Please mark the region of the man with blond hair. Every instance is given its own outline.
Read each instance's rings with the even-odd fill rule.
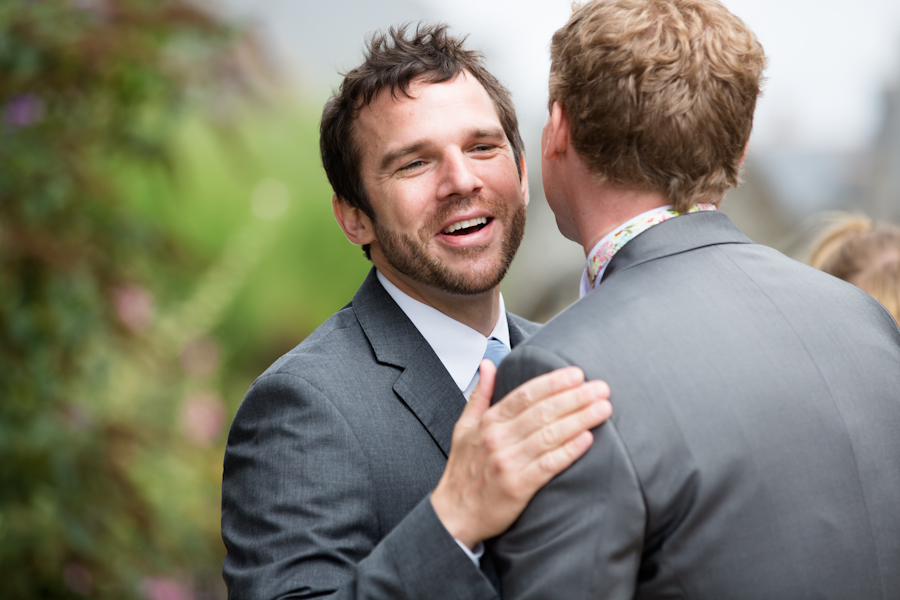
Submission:
[[[550,115],[542,134],[543,184],[562,234],[584,247],[587,259],[582,282],[582,299],[513,352],[498,370],[495,399],[522,382],[560,366],[579,365],[588,378],[608,381],[616,414],[595,432],[594,444],[580,460],[537,493],[517,523],[494,544],[505,599],[668,598],[719,599],[900,598],[900,331],[884,308],[854,287],[751,242],[717,209],[726,190],[737,185],[766,58],[751,30],[715,0],[596,0],[576,9],[568,23],[554,35],[551,47]]]

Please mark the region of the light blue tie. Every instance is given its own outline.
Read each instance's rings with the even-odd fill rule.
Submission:
[[[487,346],[484,356],[484,358],[492,361],[498,367],[500,363],[509,353],[509,349],[500,341],[493,337],[488,339]]]

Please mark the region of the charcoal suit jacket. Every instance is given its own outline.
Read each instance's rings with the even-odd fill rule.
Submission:
[[[703,212],[675,217],[636,236],[613,257],[598,288],[549,323],[500,365],[495,398],[527,379],[561,366],[579,365],[589,378],[608,381],[615,414],[594,432],[595,441],[585,456],[540,491],[517,522],[495,545],[505,600],[555,600],[680,598],[709,600],[900,599],[900,331],[883,306],[855,287],[750,242],[719,212]]]
[[[234,419],[226,448],[222,494],[222,535],[228,552],[222,572],[233,600],[267,600],[287,598],[446,599],[472,600],[496,598],[495,586],[472,562],[440,523],[428,498],[444,470],[454,426],[467,401],[427,342],[376,279],[374,268],[351,301],[293,350],[278,360],[251,386]],[[509,314],[510,343],[515,347],[538,326]]]

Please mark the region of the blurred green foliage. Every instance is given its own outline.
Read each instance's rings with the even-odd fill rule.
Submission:
[[[0,3],[0,599],[43,598],[216,598],[222,595],[219,571],[224,551],[219,536],[219,491],[225,432],[245,390],[260,371],[351,298],[368,267],[359,250],[345,242],[331,216],[328,188],[317,155],[317,112],[268,97],[251,101],[253,74],[241,58],[243,36],[186,2],[151,0],[13,0]]]

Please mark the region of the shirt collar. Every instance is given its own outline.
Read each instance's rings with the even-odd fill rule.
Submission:
[[[479,332],[430,306],[412,298],[392,283],[380,272],[376,270],[377,278],[384,288],[427,341],[461,391],[465,392],[477,371],[487,347],[487,338]],[[501,293],[498,320],[489,337],[495,337],[507,347],[511,348],[508,324],[504,301]]]
[[[604,236],[592,249],[588,254],[582,275],[580,289],[580,297],[584,297],[598,285],[611,259],[622,247],[639,234],[653,226],[683,213],[674,210],[673,205],[666,205],[646,211],[623,223]],[[717,210],[715,205],[702,203],[694,205],[686,212],[690,213],[704,211]]]

